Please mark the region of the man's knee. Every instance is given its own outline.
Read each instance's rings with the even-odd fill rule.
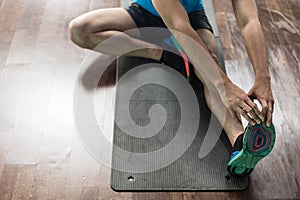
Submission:
[[[82,22],[84,21],[77,19],[79,18],[74,18],[69,24],[69,31],[70,39],[76,44],[81,47],[86,48],[90,48],[89,42],[90,34],[92,34],[91,30],[90,32],[89,29],[89,23],[87,22]]]

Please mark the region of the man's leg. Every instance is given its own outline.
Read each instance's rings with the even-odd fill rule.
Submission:
[[[106,9],[101,9],[89,12],[78,17],[71,21],[69,28],[70,35],[72,41],[81,47],[91,49],[93,49],[100,43],[109,37],[117,35],[123,40],[121,41],[115,41],[115,44],[109,44],[109,46],[102,46],[101,49],[95,49],[96,50],[102,53],[113,55],[119,55],[118,51],[123,51],[131,47],[148,47],[150,48],[133,51],[126,54],[126,56],[132,56],[148,58],[156,60],[160,60],[162,52],[162,49],[158,46],[132,37],[122,32],[130,29],[137,28],[136,24],[126,10],[122,8],[108,8]],[[227,112],[225,121],[224,128],[232,144],[233,144],[238,135],[244,131],[240,118],[237,116],[233,116],[228,113]],[[221,106],[224,106],[217,91],[215,90],[208,92],[207,86],[205,84],[205,96],[209,107],[219,120],[223,119],[225,117],[225,113],[221,112]],[[215,40],[213,34],[209,31],[205,29],[199,29],[197,32],[213,56],[215,57],[217,50]],[[196,74],[201,81],[204,82],[200,74],[195,70]],[[211,107],[212,103],[212,100],[215,107]],[[122,46],[118,45],[122,42]]]
[[[232,145],[232,146],[239,135],[244,132],[244,129],[241,120],[240,116],[237,114],[233,117],[229,112],[225,113],[223,111],[225,106],[222,101],[217,91],[214,87],[209,87],[212,88],[209,92],[207,85],[204,84],[204,89],[206,101],[210,109],[216,116],[219,120],[220,121],[224,121],[224,129]],[[217,47],[214,35],[208,30],[206,29],[199,29],[196,31],[207,47],[211,54],[214,59],[218,62],[217,53]],[[202,84],[204,82],[200,74],[195,70],[195,73],[198,78],[202,80]],[[214,105],[213,107],[211,106]]]
[[[245,132],[242,125],[240,115],[236,114],[237,115],[233,116],[228,112],[223,114],[224,106],[217,92],[213,89],[208,91],[205,85],[205,97],[208,104],[213,113],[217,116],[219,120],[225,119],[224,124],[224,128],[233,147],[229,163],[227,164],[227,168],[230,174],[240,176],[246,176],[250,174],[254,169],[256,165],[259,161],[270,153],[274,145],[275,141],[275,130],[273,125],[268,128],[264,122],[260,124],[252,125],[247,126]],[[197,32],[215,59],[217,60],[216,55],[217,51],[215,39],[212,33],[208,30],[203,29],[199,29]],[[201,75],[196,73],[196,74],[201,80]]]
[[[138,28],[129,13],[123,8],[107,8],[105,9],[100,9],[86,13],[72,20],[69,25],[69,31],[71,40],[82,48],[93,49],[99,52],[112,55],[120,55],[120,52],[124,52],[131,47],[136,48],[144,47],[141,49],[127,53],[125,56],[132,56],[148,58],[156,60],[160,60],[162,52],[162,50],[159,46],[134,38],[123,32],[127,30]],[[118,35],[118,39],[107,45],[102,45],[100,49],[94,48],[100,43],[111,36],[115,36]]]

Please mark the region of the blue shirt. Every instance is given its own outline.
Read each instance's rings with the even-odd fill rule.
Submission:
[[[203,5],[202,0],[180,0],[180,2],[188,14],[189,13],[198,10],[204,10],[204,9]],[[134,0],[131,2],[135,3],[139,4],[139,5],[153,14],[157,16],[159,16],[158,12],[157,12],[152,3],[152,0]]]

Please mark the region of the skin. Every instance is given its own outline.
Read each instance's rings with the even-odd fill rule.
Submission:
[[[233,0],[233,6],[239,26],[241,30],[244,40],[246,49],[255,72],[256,77],[255,82],[253,86],[248,93],[248,96],[252,99],[257,99],[261,103],[262,107],[262,113],[264,118],[267,117],[267,124],[269,127],[272,120],[272,116],[274,104],[274,99],[272,93],[269,73],[268,68],[267,54],[266,50],[266,46],[262,30],[261,25],[258,19],[258,15],[256,5],[254,1],[240,0]]]
[[[130,36],[122,32],[127,30],[137,28],[135,23],[130,16],[126,10],[122,8],[106,8],[92,11],[84,14],[72,20],[69,25],[69,34],[72,41],[80,47],[98,51],[102,53],[113,55],[119,55],[120,50],[125,50],[129,47],[150,47],[147,49],[143,49],[131,52],[126,55],[128,56],[132,56],[148,58],[156,60],[160,59],[162,51],[162,48],[156,45],[149,43],[143,41]],[[111,44],[111,46],[106,46],[102,45],[102,49],[94,49],[98,44],[110,37],[117,35],[123,38],[121,47],[119,43],[115,44]],[[117,46],[118,48],[113,47]]]
[[[254,0],[232,0],[234,11],[245,42],[246,49],[255,72],[256,77],[255,82],[248,94],[231,82],[231,81],[223,72],[215,60],[217,50],[215,40],[213,35],[210,31],[203,29],[195,30],[190,26],[187,14],[178,0],[152,0],[154,6],[168,28],[182,33],[193,39],[200,45],[202,53],[210,61],[208,66],[203,67],[203,59],[198,58],[199,53],[192,48],[180,35],[173,32],[174,36],[185,51],[195,67],[195,73],[199,79],[203,82],[205,89],[205,96],[207,103],[211,110],[221,122],[225,117],[224,129],[232,145],[236,139],[244,130],[240,116],[243,116],[251,124],[259,123],[267,117],[267,125],[271,124],[274,101],[271,90],[270,77],[268,70],[266,49],[260,46],[265,46],[265,42],[260,24],[258,19],[256,6]],[[70,37],[72,41],[81,47],[95,50],[105,54],[118,55],[118,49],[131,46],[138,47],[150,47],[131,52],[125,55],[132,56],[150,58],[156,60],[160,60],[162,52],[162,47],[134,38],[122,32],[137,27],[128,13],[122,8],[109,8],[107,9],[101,9],[89,12],[78,17],[71,21],[69,28]],[[111,44],[100,49],[93,49],[104,40],[115,35],[119,35],[122,39],[122,47],[117,44]],[[253,99],[258,99],[262,106],[262,112],[252,100]],[[225,105],[227,112],[220,112]],[[171,14],[168,10],[172,10]]]

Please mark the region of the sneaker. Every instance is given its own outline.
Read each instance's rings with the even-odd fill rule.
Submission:
[[[265,122],[259,124],[253,125],[250,124],[247,126],[243,135],[242,144],[240,150],[234,150],[231,155],[230,160],[227,166],[229,173],[236,176],[248,176],[254,169],[256,165],[260,160],[268,155],[272,150],[275,143],[275,129],[272,123],[268,128]],[[239,146],[236,143],[235,146]]]

